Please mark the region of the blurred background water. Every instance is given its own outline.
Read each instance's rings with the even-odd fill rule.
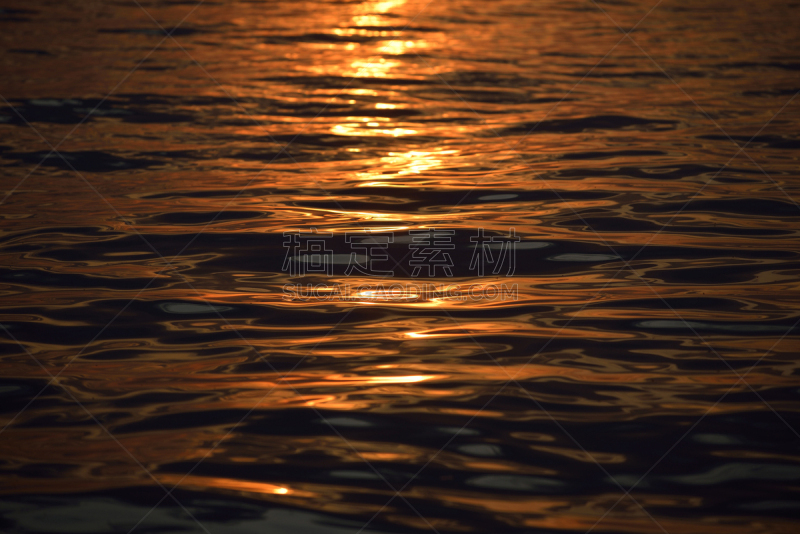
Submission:
[[[6,0],[0,10],[0,163],[1,167],[0,530],[11,533],[190,532],[227,533],[552,532],[793,533],[798,528],[800,391],[797,375],[800,191],[798,120],[800,4],[791,2],[466,0],[59,2]],[[284,283],[374,283],[370,276],[345,275],[340,261],[331,276],[292,276],[284,268],[286,231],[327,231],[342,254],[345,232],[393,232],[437,228],[453,233],[453,276],[411,278],[407,238],[389,246],[397,283],[517,284],[517,299],[460,299],[438,294],[414,298],[362,294],[350,299],[285,299]],[[492,236],[519,235],[514,276],[478,277],[470,269],[470,238],[480,228]]]

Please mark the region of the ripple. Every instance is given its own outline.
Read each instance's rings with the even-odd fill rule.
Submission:
[[[221,313],[232,310],[234,308],[227,306],[216,306],[204,304],[174,302],[159,304],[159,308],[166,313],[183,315]]]
[[[599,262],[606,261],[621,260],[620,256],[605,254],[589,254],[572,253],[568,254],[562,254],[546,258],[551,261],[574,262]]]
[[[713,485],[735,480],[800,480],[800,467],[792,465],[760,464],[755,463],[733,462],[712,469],[704,473],[696,474],[665,477],[666,480],[692,485]]]
[[[562,490],[566,487],[565,483],[558,480],[540,477],[517,475],[485,475],[467,480],[467,484],[478,487],[490,489],[515,491],[540,493],[541,492],[548,493]]]

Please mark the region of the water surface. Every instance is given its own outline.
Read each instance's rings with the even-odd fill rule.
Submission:
[[[7,533],[123,532],[298,533],[482,532],[787,533],[796,531],[800,474],[797,360],[800,209],[797,40],[800,6],[791,3],[502,1],[137,2],[6,2],[0,13],[2,64],[0,115],[2,181],[0,399],[0,527]],[[516,285],[516,298],[463,299],[445,293],[360,293],[351,298],[286,298],[285,284],[376,284],[380,279],[346,271],[347,233],[392,232],[392,284]],[[313,229],[328,237],[337,257],[330,275],[288,273],[285,233]],[[452,235],[452,276],[412,277],[409,230],[439,229]],[[519,238],[514,272],[480,277],[470,268],[474,235],[507,236],[512,227]]]

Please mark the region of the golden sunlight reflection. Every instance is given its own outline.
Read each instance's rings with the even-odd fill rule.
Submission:
[[[420,49],[428,47],[424,41],[416,41],[418,42],[410,41],[392,40],[383,42],[377,49],[380,53],[390,55],[400,55],[418,52]]]
[[[389,61],[381,57],[375,57],[362,60],[353,61],[350,65],[352,70],[346,71],[342,74],[346,76],[350,76],[358,78],[377,78],[386,77],[392,68],[399,66],[401,62],[395,61]]]
[[[362,12],[371,12],[375,13],[386,14],[395,9],[405,4],[407,0],[381,0],[383,1],[371,2],[364,2],[359,5],[359,10]]]
[[[211,487],[222,489],[239,491],[260,494],[283,495],[308,498],[316,496],[314,493],[306,491],[293,489],[285,486],[260,482],[252,482],[236,479],[217,477],[200,477],[190,475],[184,478],[176,475],[159,475],[158,478],[160,482],[165,484],[174,485],[180,482],[182,486],[191,487]]]
[[[396,14],[392,12],[406,2],[402,0],[385,2],[365,2],[356,5],[356,14],[352,16],[350,26],[335,27],[331,30],[334,34],[343,38],[356,38],[368,40],[362,43],[355,42],[345,45],[349,62],[336,65],[318,65],[311,70],[319,74],[333,74],[347,78],[382,79],[397,76],[400,68],[408,68],[403,62],[389,58],[410,53],[414,49],[426,48],[426,43],[421,40],[400,39],[403,33],[402,28],[394,28],[398,21],[388,16]],[[330,132],[336,135],[365,137],[376,136],[398,137],[416,135],[419,130],[407,124],[396,122],[384,117],[347,117],[344,121],[330,126]],[[391,102],[384,102],[375,104],[375,109],[396,109],[398,105]],[[378,91],[355,89],[350,94],[365,94],[378,95]],[[368,43],[374,38],[378,42],[373,45]],[[398,37],[389,41],[385,37]]]
[[[457,149],[437,149],[435,150],[412,150],[405,152],[390,152],[385,156],[379,158],[380,165],[371,170],[355,173],[359,180],[381,186],[392,185],[385,181],[394,177],[423,175],[427,171],[436,170],[444,167],[446,159],[456,157],[461,153]],[[384,107],[392,104],[380,104]],[[410,129],[407,133],[413,132]]]
[[[385,122],[382,124],[375,122],[370,122],[375,119],[365,118],[350,118],[361,122],[352,122],[339,124],[332,127],[331,132],[337,135],[352,136],[385,136],[398,137],[417,134],[417,130],[397,127],[395,128],[386,128],[390,125]]]
[[[433,152],[416,150],[403,153],[390,153],[387,157],[381,158],[381,161],[391,166],[397,166],[403,168],[396,174],[401,175],[414,173],[419,174],[427,170],[435,168],[442,165],[443,161],[439,156],[452,156],[458,154],[458,150],[441,150]]]
[[[414,383],[426,381],[444,377],[444,375],[420,375],[398,376],[361,376],[357,377],[351,376],[334,374],[326,377],[326,380],[339,383],[346,383],[352,385],[362,384],[366,385],[395,384]]]

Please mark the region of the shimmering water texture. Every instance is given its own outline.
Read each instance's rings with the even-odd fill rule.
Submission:
[[[800,179],[798,121],[800,3],[794,2],[505,0],[269,1],[5,1],[0,12],[0,166],[0,257],[0,531],[10,533],[543,533],[796,533],[800,527],[800,384],[798,380]],[[383,268],[395,266],[392,284],[516,285],[516,299],[463,299],[441,292],[363,290],[346,299],[287,298],[284,285],[377,283],[368,273],[346,273],[348,231],[367,244],[381,231],[395,234]],[[409,231],[435,229],[452,236],[452,273],[411,276]],[[293,275],[283,267],[307,262],[303,255],[287,256],[285,233],[312,230],[332,236],[333,271]],[[513,228],[519,238],[514,275],[469,270],[475,235],[506,237]]]

